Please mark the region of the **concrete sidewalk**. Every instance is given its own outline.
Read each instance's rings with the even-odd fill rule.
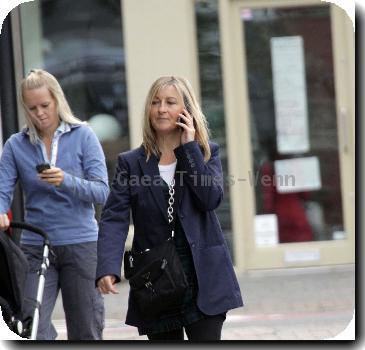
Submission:
[[[243,308],[236,309],[229,312],[223,328],[222,340],[320,340],[334,337],[344,330],[352,319],[355,305],[355,265],[341,265],[341,266],[302,268],[279,270],[252,271],[244,273],[238,276],[245,304]],[[137,330],[124,324],[127,305],[128,291],[128,284],[124,282],[119,284],[119,295],[105,295],[106,320],[104,334],[104,340],[144,340],[148,338],[138,336]],[[60,298],[57,302],[53,318],[59,335],[58,340],[67,339],[66,330],[62,308],[62,303]]]

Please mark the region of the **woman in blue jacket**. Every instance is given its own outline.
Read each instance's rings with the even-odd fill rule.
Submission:
[[[9,225],[7,214],[10,206],[15,185],[17,181],[21,182],[25,200],[25,221],[41,228],[48,233],[54,254],[50,254],[50,266],[47,271],[43,299],[37,336],[37,340],[54,340],[57,334],[51,322],[51,317],[59,290],[61,290],[69,340],[97,340],[102,338],[104,311],[103,298],[95,286],[96,256],[98,227],[95,218],[94,204],[104,204],[109,192],[105,158],[100,144],[94,132],[84,123],[73,116],[62,90],[55,77],[44,70],[34,69],[26,76],[21,85],[21,97],[26,114],[27,128],[11,136],[5,143],[0,162],[0,229],[5,230]],[[28,258],[30,270],[26,284],[25,297],[35,299],[38,280],[37,272],[42,262],[43,242],[39,236],[24,230],[21,237],[22,248]],[[38,173],[36,166],[45,163],[51,168]],[[27,304],[29,309],[27,313],[32,314],[32,306]]]
[[[175,241],[176,248],[188,280],[189,285],[181,307],[172,309],[156,319],[147,319],[142,316],[134,300],[130,296],[126,324],[138,327],[139,334],[146,334],[150,340],[184,340],[184,330],[189,340],[220,340],[221,330],[228,310],[242,306],[242,301],[240,291],[229,254],[218,219],[214,211],[222,201],[223,193],[223,174],[218,152],[218,145],[209,142],[207,123],[190,85],[186,79],[175,77],[161,77],[152,85],[146,100],[144,117],[143,144],[139,148],[120,154],[115,176],[107,202],[104,208],[99,230],[98,248],[97,285],[102,293],[117,293],[114,284],[120,281],[122,257],[129,226],[130,208],[132,212],[134,228],[133,250],[140,251],[160,244],[170,236],[170,229],[167,212],[169,195],[169,185],[175,184],[175,205],[174,210],[176,214]]]

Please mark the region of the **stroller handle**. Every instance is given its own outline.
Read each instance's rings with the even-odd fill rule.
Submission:
[[[49,245],[49,241],[48,236],[43,230],[38,227],[22,222],[17,222],[13,221],[9,223],[11,228],[25,229],[33,232],[43,237],[45,241],[46,244]]]

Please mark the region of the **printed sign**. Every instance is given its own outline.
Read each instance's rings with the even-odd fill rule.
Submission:
[[[256,215],[254,223],[255,237],[256,245],[259,246],[273,246],[278,244],[278,225],[277,216],[274,214],[266,214],[264,215]]]
[[[286,263],[298,263],[312,261],[316,261],[320,260],[320,253],[319,249],[312,249],[310,250],[286,250],[284,254],[284,259]]]
[[[289,37],[275,37],[271,38],[271,52],[275,114],[275,120],[277,136],[277,149],[280,154],[300,153],[308,151],[310,147],[308,133],[307,99],[305,73],[305,65],[303,43],[302,37],[298,36],[291,36]]]
[[[318,190],[321,189],[321,182],[319,162],[318,158],[313,156],[314,157],[305,157],[282,160],[278,160],[274,162],[276,188],[279,193],[297,192]]]

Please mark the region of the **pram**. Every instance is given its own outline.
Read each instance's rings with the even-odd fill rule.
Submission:
[[[29,267],[28,262],[23,252],[10,237],[7,232],[0,231],[0,304],[4,320],[10,329],[17,334],[24,338],[36,339],[38,329],[40,310],[43,296],[45,280],[45,274],[49,266],[49,261],[48,257],[50,249],[50,243],[47,234],[39,228],[25,223],[17,222],[10,222],[10,228],[25,229],[42,236],[44,240],[43,251],[43,258],[42,263],[38,272],[39,278],[36,301],[34,301],[35,307],[33,315],[26,315],[24,311],[24,294],[25,284]]]

